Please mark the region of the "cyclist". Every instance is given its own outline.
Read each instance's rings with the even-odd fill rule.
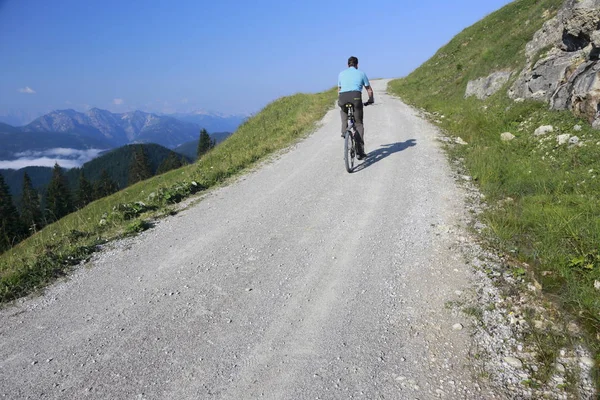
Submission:
[[[374,100],[373,90],[365,73],[358,69],[358,61],[357,57],[351,56],[348,60],[348,68],[340,72],[338,79],[338,104],[341,108],[342,128],[342,138],[347,130],[347,114],[344,105],[348,103],[352,103],[354,107],[355,126],[358,132],[359,139],[357,142],[357,157],[360,161],[366,157],[364,150],[364,136],[363,113],[362,88],[365,87],[370,98],[366,104],[372,104]]]

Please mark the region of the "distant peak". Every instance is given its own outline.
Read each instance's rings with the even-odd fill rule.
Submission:
[[[104,109],[96,108],[98,107],[94,107],[86,111],[86,113],[89,115],[96,114],[113,114],[109,111]]]

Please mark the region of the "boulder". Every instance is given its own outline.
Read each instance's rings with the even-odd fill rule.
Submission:
[[[553,52],[553,54],[537,62],[531,70],[523,70],[509,92],[509,96],[514,99],[521,98],[543,101],[550,101],[550,100],[567,74],[569,70],[578,60],[582,60],[582,56],[578,53]]]
[[[600,0],[566,0],[555,17],[545,22],[543,26],[526,46],[527,63],[508,92],[509,96],[514,99],[531,99],[549,102],[551,108],[557,110],[571,110],[577,115],[585,118],[596,127],[600,127],[600,45]]]
[[[563,145],[569,142],[570,136],[569,134],[562,134],[557,136],[557,141],[558,145]]]
[[[508,132],[505,132],[500,135],[502,141],[510,141],[514,139],[515,139],[515,137],[512,133]]]
[[[474,96],[481,100],[482,100],[494,94],[509,80],[512,73],[500,71],[499,72],[495,72],[488,76],[471,81],[468,82],[465,94],[465,98],[467,97]]]
[[[537,136],[545,135],[545,134],[553,132],[554,130],[553,126],[549,125],[539,126],[534,132],[534,135]]]
[[[560,85],[550,99],[551,109],[562,110],[571,109],[575,115],[585,118],[591,123],[598,117],[599,106],[600,102],[600,63],[591,61],[587,61],[578,66],[575,70],[564,83]]]

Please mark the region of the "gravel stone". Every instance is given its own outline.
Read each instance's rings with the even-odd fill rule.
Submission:
[[[517,358],[513,357],[505,357],[504,360],[507,364],[514,368],[518,368],[518,369],[522,368],[523,364],[522,361]]]

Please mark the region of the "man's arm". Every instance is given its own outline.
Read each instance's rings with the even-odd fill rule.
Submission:
[[[365,86],[365,88],[367,91],[369,98],[368,102],[371,103],[375,102],[374,101],[374,95],[373,90],[371,86]]]
[[[369,98],[368,103],[373,103],[374,101],[374,96],[372,88],[368,79],[365,73],[363,71],[363,84],[365,88],[367,91]]]

